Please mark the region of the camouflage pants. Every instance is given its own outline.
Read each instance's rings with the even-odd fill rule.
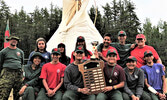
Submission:
[[[8,98],[10,94],[11,89],[13,88],[13,92],[14,100],[18,100],[19,99],[19,95],[18,93],[21,87],[22,82],[23,78],[23,75],[21,70],[16,70],[5,68],[3,68],[0,75],[0,100],[8,100]]]

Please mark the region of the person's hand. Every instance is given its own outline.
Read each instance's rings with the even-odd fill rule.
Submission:
[[[132,100],[139,100],[139,97],[138,97],[134,95],[131,96]]]
[[[19,95],[22,95],[27,87],[25,84],[20,90],[19,93]]]
[[[81,88],[80,91],[81,93],[86,94],[90,94],[90,89],[86,88]]]
[[[140,100],[139,97],[136,97],[136,100]]]
[[[106,86],[108,87],[103,87],[105,88],[101,91],[104,92],[105,94],[105,92],[113,90],[113,87],[111,86]]]
[[[100,52],[98,52],[99,57],[102,57],[102,53]]]
[[[165,94],[159,93],[158,95],[160,99],[161,100],[166,100],[166,95]]]
[[[50,89],[49,88],[46,94],[49,96],[47,97],[52,97],[54,95],[54,91]]]

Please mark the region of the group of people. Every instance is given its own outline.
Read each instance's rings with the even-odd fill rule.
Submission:
[[[118,31],[118,37],[119,43],[112,43],[112,34],[105,34],[104,36],[103,43],[99,44],[96,51],[94,53],[96,58],[104,61],[104,74],[106,85],[101,93],[95,94],[90,94],[90,89],[84,87],[84,84],[81,72],[79,70],[78,65],[91,58],[92,52],[88,50],[87,51],[85,38],[83,36],[79,36],[76,43],[75,48],[71,55],[71,58],[66,55],[66,51],[65,44],[62,43],[58,44],[57,48],[52,49],[51,53],[46,51],[46,42],[44,38],[38,38],[36,41],[36,49],[30,53],[28,62],[24,65],[24,54],[22,50],[16,47],[18,42],[19,42],[19,38],[15,36],[12,36],[8,38],[10,45],[6,48],[0,51],[0,100],[7,100],[9,96],[11,89],[13,89],[14,100],[18,100],[20,97],[24,100],[89,100],[152,100],[166,100],[166,96],[165,67],[162,63],[160,58],[154,48],[145,44],[147,38],[142,34],[137,34],[136,39],[136,44],[126,44],[127,35],[125,31]]]

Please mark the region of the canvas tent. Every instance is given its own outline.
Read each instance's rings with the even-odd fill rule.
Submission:
[[[71,56],[72,51],[74,51],[76,42],[78,36],[83,36],[85,37],[87,49],[91,51],[92,49],[91,41],[99,41],[100,44],[103,40],[102,37],[95,27],[88,14],[86,10],[86,8],[88,4],[89,0],[85,0],[81,1],[81,5],[82,4],[79,10],[77,12],[76,10],[76,6],[79,4],[75,2],[77,1],[75,0],[63,0],[63,11],[62,20],[60,24],[58,29],[57,30],[50,39],[47,43],[47,50],[50,51],[54,48],[60,43],[64,43],[66,46],[66,54],[69,56]]]

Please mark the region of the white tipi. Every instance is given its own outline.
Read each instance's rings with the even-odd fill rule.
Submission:
[[[77,0],[63,0],[63,11],[62,20],[58,29],[57,30],[50,39],[47,43],[47,50],[50,51],[54,48],[60,43],[64,43],[66,46],[66,53],[69,57],[71,54],[73,50],[74,52],[76,41],[78,36],[82,36],[85,37],[87,49],[91,51],[92,49],[91,41],[99,41],[100,44],[103,40],[102,37],[95,27],[88,14],[86,10],[86,8],[88,4],[89,0],[83,0],[82,2],[78,3],[77,4]],[[76,7],[81,3],[81,5],[78,11],[76,11]]]

